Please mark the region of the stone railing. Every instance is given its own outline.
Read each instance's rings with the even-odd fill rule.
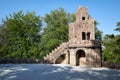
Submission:
[[[68,46],[69,42],[65,42],[61,44],[59,45],[61,46],[59,46],[52,51],[52,52],[45,56],[47,57],[44,57],[44,60],[48,60],[48,61],[52,62],[58,57],[62,54],[63,54],[64,51],[67,47],[68,49]]]
[[[101,46],[99,41],[97,40],[85,40],[81,41],[77,40],[72,40],[70,41],[69,42],[68,48],[69,47],[100,47]]]

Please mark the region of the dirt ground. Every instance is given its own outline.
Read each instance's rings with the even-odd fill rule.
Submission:
[[[116,70],[105,68],[89,68],[77,66],[78,67],[68,65],[56,64],[0,64],[0,80],[120,80],[120,70]]]

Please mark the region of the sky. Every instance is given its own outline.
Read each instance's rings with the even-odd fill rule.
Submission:
[[[38,15],[42,17],[46,16],[45,15],[45,14],[49,14],[50,12],[51,11],[55,9],[64,8],[66,12],[71,13],[76,13],[77,8],[81,6],[84,6],[88,8],[88,13],[100,24],[96,27],[99,27],[97,28],[103,32],[103,36],[105,34],[120,34],[117,32],[113,30],[116,28],[116,23],[119,22],[120,22],[120,0],[0,0],[0,24],[2,24],[2,19],[5,19],[5,17],[14,12],[18,12],[19,10],[23,10],[23,12],[28,12],[26,11],[32,12],[30,11],[35,11],[36,15]]]

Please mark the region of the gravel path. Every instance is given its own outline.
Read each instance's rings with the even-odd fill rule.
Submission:
[[[114,70],[106,68],[89,68],[83,67],[77,66],[79,67],[74,67],[67,65],[63,65],[57,64],[59,65],[45,64],[0,64],[0,80],[120,80],[120,70]]]

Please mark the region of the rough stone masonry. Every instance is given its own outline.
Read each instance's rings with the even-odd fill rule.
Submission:
[[[74,66],[78,66],[81,65],[79,66],[94,67],[100,67],[101,65],[102,60],[101,55],[101,42],[99,40],[95,40],[95,26],[94,19],[92,18],[88,15],[88,11],[86,7],[80,7],[77,9],[76,16],[76,21],[70,24],[69,27],[69,41],[67,42],[65,42],[61,44],[45,57],[43,58],[46,60],[50,61],[51,63],[58,64],[69,64]]]

